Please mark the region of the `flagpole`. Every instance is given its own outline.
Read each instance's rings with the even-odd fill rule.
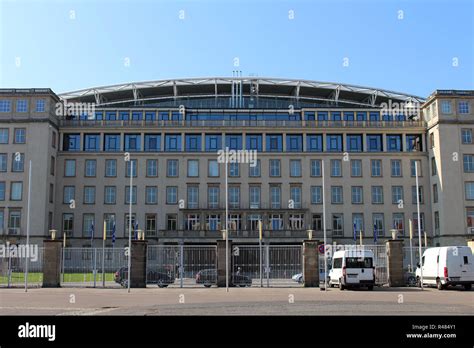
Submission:
[[[324,161],[324,157],[321,162],[322,162],[322,192],[323,214],[323,232],[324,254],[324,262],[325,266],[324,281],[325,287],[324,285],[324,290],[327,291],[327,277],[328,279],[327,270],[328,270],[327,265],[327,245],[326,224],[326,215],[325,194],[325,180]]]
[[[410,246],[410,264],[411,272],[413,272],[413,248],[412,244],[413,234],[412,225],[412,221],[413,220],[409,219],[409,228]]]
[[[415,162],[415,166],[416,186],[417,210],[417,223],[418,227],[419,247],[420,271],[421,281],[421,288],[423,291],[423,274],[422,253],[421,234],[420,213],[419,190],[418,169],[418,164],[416,160]]]
[[[130,165],[130,179],[129,200],[129,239],[128,248],[129,246],[128,255],[128,279],[127,281],[128,291],[130,294],[130,282],[131,276],[130,278],[131,268],[131,249],[132,249],[131,245],[132,239],[131,241],[132,231],[132,203],[133,181],[133,162],[129,157]]]
[[[105,289],[105,250],[106,232],[106,220],[104,217],[103,230],[103,234],[102,253],[102,270],[103,286]]]
[[[32,166],[32,162],[33,161],[29,160],[29,164],[28,185],[28,199],[27,210],[28,208],[27,217],[26,242],[27,249],[29,252],[30,248],[29,243],[30,225],[31,205],[31,186]],[[25,270],[25,292],[29,291],[28,290],[28,273],[29,259],[29,255],[28,253],[26,257]]]

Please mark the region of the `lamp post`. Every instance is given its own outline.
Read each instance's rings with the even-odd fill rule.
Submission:
[[[415,161],[415,167],[416,187],[417,209],[417,226],[418,228],[419,246],[420,270],[421,284],[421,288],[423,291],[423,274],[422,253],[422,249],[421,234],[420,213],[419,191],[418,167],[418,161]]]
[[[28,208],[27,217],[27,221],[26,240],[26,244],[27,250],[30,250],[29,242],[30,226],[31,204],[31,188],[32,166],[32,162],[33,161],[29,160],[29,164],[28,185],[28,199],[27,210]],[[24,281],[25,285],[25,292],[27,292],[28,288],[28,272],[29,260],[29,256],[28,254],[26,258],[25,269],[25,277]]]
[[[324,159],[322,159],[322,192],[323,214],[323,227],[324,259],[325,268],[324,281],[325,285],[323,290],[327,291],[327,254],[326,247],[327,249],[326,221],[326,215],[325,194],[325,176],[324,163]]]
[[[132,209],[133,187],[133,162],[128,156],[128,160],[130,163],[130,178],[129,199],[129,239],[128,248],[129,246],[128,255],[128,277],[127,282],[128,292],[130,292],[131,269],[131,253],[132,245],[131,247],[132,237]]]

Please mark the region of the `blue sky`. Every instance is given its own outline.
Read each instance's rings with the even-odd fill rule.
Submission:
[[[84,0],[78,1],[44,0],[0,0],[0,87],[50,87],[57,93],[90,87],[137,81],[190,77],[231,76],[236,57],[244,76],[295,78],[362,85],[426,96],[436,89],[474,89],[474,2],[470,0],[363,0],[264,1],[260,0],[218,1]]]

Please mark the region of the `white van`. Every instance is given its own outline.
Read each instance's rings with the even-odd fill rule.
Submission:
[[[423,254],[422,260],[423,280],[423,284],[430,285],[436,285],[440,291],[450,285],[463,285],[466,290],[470,290],[474,281],[474,273],[473,254],[471,248],[467,246],[450,246],[446,247],[435,247],[426,249]],[[417,285],[421,286],[421,271],[418,264],[416,272]]]
[[[329,286],[333,288],[334,284],[339,286],[340,290],[350,287],[362,287],[366,286],[369,290],[373,290],[375,282],[375,274],[374,255],[372,251],[366,250],[343,250],[334,252],[332,263],[332,268],[329,273]]]

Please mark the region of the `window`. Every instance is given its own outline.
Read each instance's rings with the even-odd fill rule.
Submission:
[[[137,186],[134,185],[132,189],[132,204],[136,204],[137,202]],[[130,186],[126,186],[125,189],[125,204],[130,204]]]
[[[382,142],[382,135],[367,135],[366,140],[367,138],[367,151],[370,152],[381,152],[383,151]]]
[[[343,214],[332,214],[332,224],[333,236],[343,236]]]
[[[287,135],[286,138],[286,142],[287,152],[302,152],[303,150],[303,140],[302,135]]]
[[[6,184],[3,180],[1,183],[0,181],[0,201],[5,201]]]
[[[110,152],[114,152],[121,151],[120,140],[121,137],[120,134],[105,134],[104,137],[104,150]]]
[[[206,218],[206,224],[207,230],[216,231],[220,229],[220,216],[216,214],[208,214]]]
[[[63,203],[66,204],[70,204],[72,199],[73,201],[75,198],[75,186],[64,186],[63,189]]]
[[[383,204],[383,186],[372,186],[372,204]]]
[[[352,186],[351,189],[351,196],[352,204],[362,204],[363,202],[363,188],[359,186]]]
[[[334,204],[342,204],[343,202],[343,193],[342,186],[332,186],[331,189],[331,203]]]
[[[229,169],[228,167],[229,173],[229,177],[238,177],[240,176],[239,171],[239,163],[229,163]]]
[[[157,204],[158,194],[158,190],[156,186],[147,186],[145,190],[145,203],[148,204]]]
[[[177,152],[181,151],[181,135],[179,134],[166,134],[165,137],[165,151],[170,152]]]
[[[50,183],[49,188],[49,203],[54,203],[54,184]]]
[[[117,160],[113,159],[107,159],[105,162],[105,176],[108,177],[116,177],[117,175]]]
[[[240,208],[240,187],[236,186],[229,186],[228,190],[229,200],[229,208],[234,208],[232,209],[239,208]]]
[[[0,154],[0,172],[6,172],[7,170],[7,154]]]
[[[270,186],[270,199],[271,209],[280,209],[281,207],[281,187],[278,185],[274,185]]]
[[[17,104],[16,109],[17,112],[27,112],[27,100],[17,100]]]
[[[417,204],[416,187],[417,186],[412,186],[412,204]],[[419,198],[419,203],[422,204],[424,203],[423,186],[419,186],[419,195],[418,200]]]
[[[334,121],[341,121],[341,112],[331,112],[331,119]]]
[[[327,121],[328,119],[328,112],[326,111],[321,111],[317,112],[317,115],[318,121]],[[340,112],[339,114],[339,119],[340,117]],[[333,119],[334,121],[334,116]]]
[[[178,187],[174,186],[169,186],[167,187],[166,188],[166,204],[177,204],[178,202]]]
[[[452,112],[452,105],[450,101],[446,100],[442,100],[441,103],[441,112],[444,114],[451,114]]]
[[[220,150],[222,147],[222,136],[219,134],[206,134],[205,138],[206,146],[206,152],[212,152]]]
[[[347,147],[348,145],[347,151],[352,152],[362,152],[363,150],[363,148],[362,135],[358,134],[359,135],[347,135]]]
[[[84,204],[95,204],[95,187],[93,186],[85,186],[84,189],[83,194],[84,192],[84,196],[83,198]]]
[[[292,230],[303,230],[304,228],[304,214],[289,214],[288,218],[289,228]]]
[[[137,159],[130,159],[129,161],[125,162],[126,164],[126,177],[130,177],[131,174],[133,177],[137,177],[137,172],[138,166]]]
[[[64,176],[67,177],[74,177],[76,174],[76,160],[70,159],[69,160],[65,160],[65,169]]]
[[[242,145],[242,135],[240,134],[226,134],[225,137],[225,141],[226,147],[227,147],[232,150],[240,150],[243,148]]]
[[[191,185],[187,187],[187,208],[190,209],[197,209],[199,206],[199,186],[191,186]]]
[[[145,235],[148,236],[153,237],[151,236],[156,236],[157,229],[157,225],[156,214],[146,214],[145,217]]]
[[[124,150],[134,152],[141,151],[141,135],[137,134],[125,134],[125,146]]]
[[[209,186],[208,189],[208,208],[213,209],[218,208],[219,206],[219,187],[215,186]]]
[[[290,160],[290,177],[301,177],[301,160]]]
[[[208,163],[208,176],[211,177],[219,177],[219,162],[218,164],[217,160],[209,160]]]
[[[247,134],[246,137],[246,149],[249,150],[255,150],[260,152],[263,151],[262,135],[260,134]]]
[[[413,152],[420,151],[424,150],[422,148],[422,136],[420,135],[406,135],[406,151]]]
[[[50,174],[54,176],[55,174],[55,157],[53,156],[51,156],[50,165]]]
[[[382,213],[374,213],[373,216],[373,223],[374,233],[378,234],[376,235],[379,236],[384,236],[384,214]]]
[[[403,200],[403,187],[401,186],[392,186],[392,204],[399,204],[401,200],[402,202]]]
[[[36,112],[45,112],[45,100],[43,99],[40,99],[36,100]]]
[[[322,187],[320,186],[311,186],[311,204],[322,204]]]
[[[145,134],[144,139],[144,143],[146,153],[147,152],[157,152],[161,150],[161,136],[157,134]]]
[[[400,135],[388,135],[386,136],[387,146],[387,151],[392,152],[401,152],[402,150],[402,136]]]
[[[96,175],[96,160],[90,159],[86,160],[85,161],[85,177],[95,177]]]
[[[98,134],[85,134],[84,137],[84,151],[99,151],[100,149],[100,135]]]
[[[402,175],[401,160],[391,160],[391,176],[394,177],[401,177]]]
[[[157,173],[158,167],[158,160],[154,159],[148,159],[146,162],[146,176],[149,177],[157,177],[158,175],[158,171]]]
[[[250,205],[250,209],[256,209],[260,208],[260,194],[261,190],[260,186],[250,186],[249,189]]]
[[[393,216],[393,228],[397,230],[399,235],[404,235],[404,214],[402,213],[394,213]]]
[[[18,156],[15,155],[17,154],[12,154],[12,172],[23,172],[24,170],[24,163],[25,157],[23,153],[22,153]]]
[[[116,204],[116,187],[114,186],[105,186],[104,189],[104,204]]]
[[[468,114],[469,112],[469,102],[467,101],[459,101],[458,104],[458,110],[459,114]]]
[[[279,177],[281,176],[280,165],[280,160],[278,159],[271,159],[269,160],[270,172],[270,177]]]
[[[439,235],[440,233],[440,220],[439,213],[440,212],[436,211],[434,213],[434,219],[435,231],[435,235]]]
[[[417,213],[413,213],[412,217],[413,221],[413,230],[418,231],[418,215]],[[423,233],[424,229],[424,213],[420,213],[420,229]]]
[[[463,162],[464,172],[466,173],[470,173],[474,172],[474,155],[470,155],[470,154],[468,155],[463,155]]]
[[[266,151],[269,152],[282,152],[283,150],[282,135],[280,134],[270,134],[266,135]]]
[[[431,160],[431,172],[432,176],[436,175],[437,174],[437,170],[436,161],[435,157],[432,157]]]
[[[466,209],[467,223],[467,227],[474,227],[474,208],[468,208]]]
[[[465,190],[466,200],[474,200],[474,182],[466,182],[465,185]]]
[[[11,101],[9,100],[0,100],[0,112],[11,112]]]
[[[351,176],[354,177],[361,177],[362,175],[362,161],[358,159],[353,159],[355,160],[351,160]]]
[[[420,177],[422,176],[421,161],[419,160],[410,160],[411,176],[411,177],[415,177],[416,175],[416,171],[418,172],[418,176]],[[416,163],[416,167],[415,165]]]
[[[11,182],[10,193],[10,200],[14,201],[18,201],[22,200],[22,193],[23,183],[21,182]]]
[[[111,237],[112,237],[114,226],[113,228],[115,221],[115,214],[111,213],[107,213],[105,214],[104,215],[104,220],[106,227],[106,236],[110,238]],[[107,251],[105,256],[107,257]]]
[[[342,152],[343,150],[342,139],[342,135],[328,135],[326,136],[327,144],[327,151],[332,152]]]
[[[461,139],[462,137],[462,143],[465,144],[472,144],[472,129],[463,129],[461,130],[462,134]]]
[[[9,129],[7,128],[0,128],[0,144],[8,144],[9,140]]]
[[[307,151],[310,152],[323,152],[323,136],[321,135],[307,135],[306,139],[307,141]]]
[[[358,238],[361,232],[364,233],[364,221],[363,214],[359,213],[355,213],[353,214],[352,215],[352,225],[355,230],[357,234],[357,236]]]
[[[78,134],[64,134],[63,139],[63,150],[66,151],[80,151],[80,135]]]
[[[249,165],[249,177],[260,177],[261,175],[261,162],[258,158],[255,164],[256,164],[255,166]]]
[[[73,237],[74,215],[70,213],[64,213],[62,216],[62,230],[66,235],[68,237]]]
[[[179,174],[178,167],[178,160],[176,159],[168,159],[167,162],[167,176],[170,177],[178,177],[178,172]]]
[[[197,152],[201,151],[201,135],[199,134],[186,134],[185,137],[185,141],[186,151],[191,152]]]
[[[14,129],[14,143],[17,144],[22,144],[26,143],[26,129],[24,128],[18,128]]]
[[[21,211],[11,210],[9,212],[8,229],[8,233],[11,234],[18,234],[20,233],[21,223]]]
[[[340,160],[332,159],[334,160],[330,160],[331,172],[331,176],[334,177],[341,177],[342,175],[342,164],[341,160]]]
[[[433,184],[433,203],[438,203],[438,189],[437,184]]]
[[[129,214],[125,214],[125,224],[124,222],[125,230],[125,236],[128,237],[130,232],[129,231],[130,222],[131,222],[131,226],[132,232],[132,234],[134,230],[136,225],[136,218],[135,214],[133,214],[131,215],[131,219],[129,218]]]
[[[302,190],[301,186],[290,186],[290,199],[293,201],[295,210],[296,209],[300,209],[302,206]]]
[[[190,177],[199,177],[199,160],[188,160],[187,165],[187,176]]]
[[[83,237],[91,239],[92,238],[90,237],[94,235],[95,215],[93,214],[83,214],[83,224],[82,235]]]
[[[321,177],[321,160],[311,160],[310,168],[311,172],[311,177]]]
[[[321,231],[323,230],[322,215],[323,214],[313,214],[312,217],[312,229],[316,231]]]

